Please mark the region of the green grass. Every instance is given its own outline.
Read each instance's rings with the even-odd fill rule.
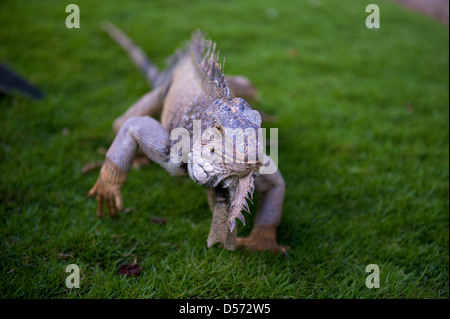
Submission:
[[[0,3],[0,59],[46,92],[47,98],[36,103],[16,96],[0,99],[0,298],[419,298],[449,298],[449,250],[449,32],[447,27],[387,1],[379,1],[382,29],[370,30],[365,27],[365,7],[371,1],[325,1],[317,8],[310,1],[233,1],[109,1],[4,1]],[[211,219],[203,189],[187,179],[171,177],[156,165],[131,172],[123,190],[125,205],[133,211],[116,219],[96,219],[96,202],[86,196],[98,173],[81,174],[83,164],[104,159],[96,149],[109,146],[114,137],[111,122],[148,90],[145,80],[124,54],[101,29],[101,21],[110,20],[128,33],[159,65],[199,27],[207,32],[227,58],[226,72],[250,76],[260,90],[261,102],[254,107],[279,117],[278,122],[265,125],[279,128],[279,165],[287,184],[284,212],[278,235],[279,243],[291,246],[288,259],[266,253],[230,252],[218,247],[205,248]],[[72,2],[80,4],[81,29],[65,28],[65,6]],[[81,268],[81,289],[65,288],[65,266],[74,263]],[[115,274],[120,266],[136,259],[143,269],[140,277],[132,279]],[[368,289],[365,285],[367,264],[380,266],[380,289]],[[239,226],[239,235],[248,235],[252,222]],[[265,11],[276,6],[278,17],[270,20]],[[150,223],[155,216],[167,219],[166,225]]]

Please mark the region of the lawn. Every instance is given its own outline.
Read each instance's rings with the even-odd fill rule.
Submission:
[[[0,102],[0,298],[449,298],[449,29],[431,19],[406,10],[390,1],[379,1],[381,29],[366,29],[366,5],[374,1],[148,1],[1,1],[0,6],[0,60],[46,92],[46,98],[35,102],[18,96],[5,96]],[[211,216],[203,189],[187,178],[173,178],[157,165],[132,170],[123,189],[124,204],[131,211],[116,218],[96,218],[96,201],[86,197],[99,172],[80,173],[86,163],[104,160],[98,149],[109,146],[113,139],[112,122],[149,89],[147,82],[125,54],[101,29],[101,22],[111,20],[130,35],[159,66],[200,27],[217,43],[229,74],[245,74],[257,85],[262,100],[252,106],[279,119],[263,126],[278,128],[279,166],[286,182],[286,198],[277,240],[290,248],[288,257],[237,250],[231,252],[217,246],[206,248]],[[80,29],[66,29],[66,4],[77,3],[80,9]],[[65,282],[68,264],[77,264],[81,272],[80,288],[67,289]],[[365,286],[368,264],[379,265],[381,287],[370,289]],[[132,278],[117,274],[118,268],[135,260],[142,268],[141,276]],[[253,218],[246,214],[247,226],[237,223],[240,236],[250,232]],[[166,223],[152,223],[153,218],[164,218]]]

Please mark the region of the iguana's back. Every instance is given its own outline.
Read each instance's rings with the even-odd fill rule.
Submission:
[[[193,120],[199,119],[200,115],[213,100],[223,97],[229,97],[230,93],[223,72],[222,66],[219,62],[219,57],[217,52],[215,52],[215,43],[206,39],[200,31],[196,31],[183,53],[177,52],[170,60],[172,61],[171,65],[164,75],[168,89],[164,98],[163,107],[161,118],[161,123],[164,128],[170,131],[174,128],[183,127],[192,130]]]
[[[180,127],[188,128],[189,132],[192,128],[192,120],[197,119],[206,106],[208,101],[212,98],[209,93],[204,90],[202,83],[202,79],[192,58],[188,53],[178,61],[172,72],[170,83],[170,87],[164,100],[161,118],[161,123],[164,128],[170,131],[175,128]]]

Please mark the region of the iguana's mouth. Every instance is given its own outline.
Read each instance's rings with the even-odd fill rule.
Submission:
[[[192,153],[189,154],[188,172],[190,177],[196,182],[200,185],[214,187],[218,185],[220,181],[217,177],[216,171],[214,165],[204,160],[200,157],[194,157]]]

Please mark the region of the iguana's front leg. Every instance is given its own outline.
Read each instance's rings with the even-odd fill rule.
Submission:
[[[138,145],[150,159],[159,164],[172,174],[175,174],[179,168],[177,164],[172,163],[169,158],[169,135],[159,122],[149,116],[131,117],[124,123],[120,129],[106,155],[106,159],[101,169],[99,178],[94,186],[89,192],[89,197],[97,195],[97,216],[103,217],[103,206],[105,201],[110,215],[117,215],[119,211],[123,209],[121,192],[121,188],[126,179],[134,158]]]
[[[127,120],[133,117],[140,116],[145,116],[156,117],[160,111],[162,107],[163,97],[166,87],[161,86],[149,92],[143,96],[136,102],[132,106],[128,108],[126,112],[115,120],[113,124],[113,130],[117,133]],[[133,164],[134,167],[138,168],[142,166],[148,165],[148,158],[143,155],[139,150],[135,157]],[[82,171],[84,173],[97,168],[104,164],[108,167],[112,166],[106,161],[102,162],[89,163],[83,166]]]
[[[281,220],[282,211],[285,191],[285,184],[282,175],[278,169],[274,174],[261,174],[255,178],[255,187],[258,199],[258,207],[253,228],[249,236],[245,238],[237,238],[236,247],[242,247],[251,250],[269,250],[273,252],[281,252],[285,253],[285,247],[279,246],[276,237],[276,230]]]
[[[236,226],[232,232],[229,231],[228,223],[231,206],[228,190],[220,187],[212,188],[206,187],[208,203],[212,213],[212,217],[211,226],[207,242],[207,247],[211,247],[216,243],[221,243],[227,250],[235,250],[237,230]]]
[[[126,112],[116,119],[113,124],[113,130],[117,133],[121,127],[129,118],[137,116],[149,116],[153,118],[157,118],[162,108],[163,96],[166,91],[167,87],[160,86],[149,92],[143,96],[136,102],[132,106],[128,108]],[[138,149],[135,156],[133,163],[133,167],[138,168],[149,165],[149,160],[142,151]]]

